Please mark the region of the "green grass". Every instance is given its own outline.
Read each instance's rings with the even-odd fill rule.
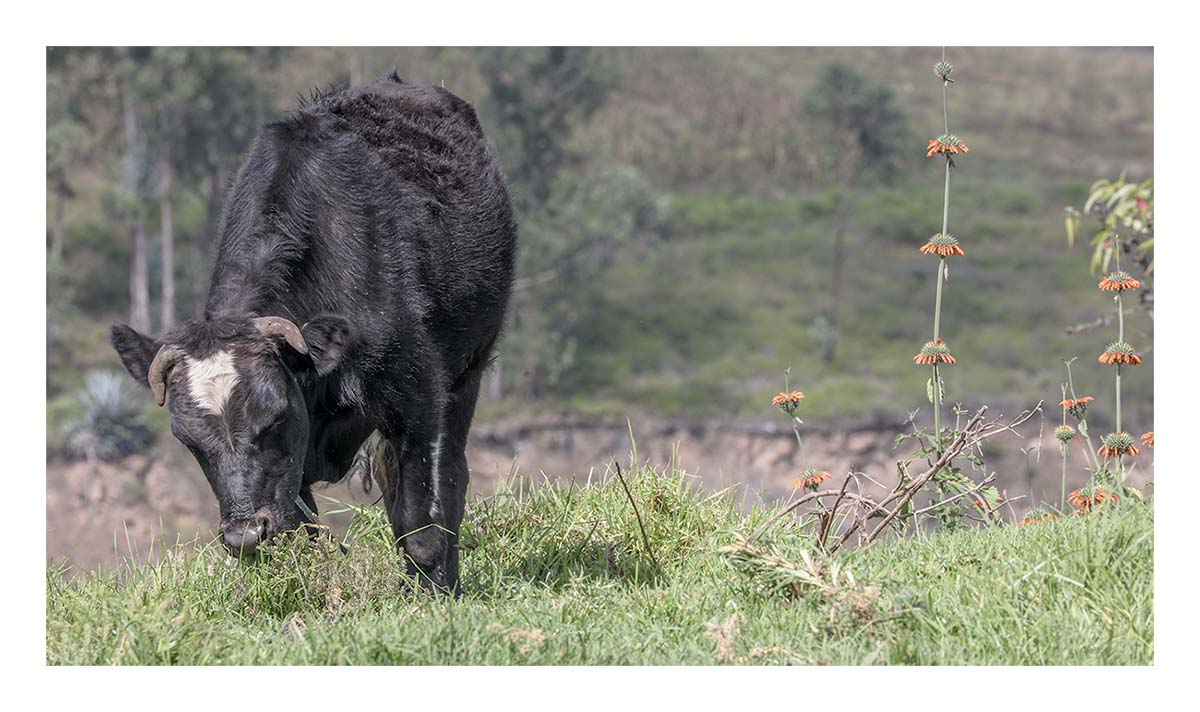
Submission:
[[[731,553],[729,547],[766,520],[769,506],[742,517],[738,493],[701,494],[682,473],[663,477],[647,469],[627,475],[658,565],[645,550],[636,518],[618,482],[611,479],[590,486],[516,485],[472,503],[464,533],[464,596],[457,600],[404,593],[383,515],[377,508],[357,511],[345,555],[332,545],[287,542],[254,566],[236,563],[211,544],[172,547],[158,564],[131,564],[120,572],[65,578],[52,566],[47,581],[47,662],[53,664],[1143,664],[1153,663],[1152,569],[1153,509],[1127,501],[1110,511],[1019,528],[1009,525],[877,545],[804,567],[808,544],[795,530],[777,529],[749,552]]]

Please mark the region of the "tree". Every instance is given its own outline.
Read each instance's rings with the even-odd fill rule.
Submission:
[[[87,155],[90,149],[90,135],[87,127],[77,116],[73,116],[68,106],[70,96],[61,75],[48,77],[47,134],[47,172],[48,192],[53,198],[53,216],[51,220],[51,237],[49,260],[52,270],[62,263],[65,239],[65,205],[74,195],[70,173]]]
[[[585,122],[601,107],[611,86],[594,50],[580,47],[551,47],[547,48],[487,48],[479,55],[480,69],[489,84],[491,108],[496,115],[507,138],[506,164],[519,207],[527,209],[545,207],[551,195],[555,178],[575,157],[566,144],[576,127]]]
[[[665,204],[637,170],[628,166],[592,169],[571,180],[557,181],[552,197],[556,209],[543,220],[523,223],[522,241],[543,245],[563,242],[559,259],[552,268],[523,275],[514,283],[513,335],[508,341],[514,360],[521,365],[528,397],[538,400],[550,388],[575,385],[588,374],[581,374],[576,355],[581,344],[595,343],[597,326],[592,313],[593,306],[604,303],[613,286],[602,277],[605,271],[620,259],[644,259],[666,232],[668,219]]]
[[[145,51],[135,49],[127,51],[117,70],[122,116],[123,139],[122,178],[122,206],[130,224],[132,239],[130,286],[130,323],[136,330],[150,331],[150,309],[148,251],[143,200],[146,172],[146,142],[139,116],[139,101],[137,81]]]
[[[174,195],[179,182],[200,183],[206,191],[207,206],[205,223],[196,242],[200,253],[206,257],[218,227],[220,202],[227,175],[249,142],[263,114],[256,61],[269,63],[274,55],[270,52],[233,48],[155,48],[149,61],[156,71],[143,77],[142,92],[154,106],[157,120],[153,137],[153,147],[156,154],[157,188],[161,233],[161,328],[168,329],[174,324],[177,308],[176,300]],[[193,293],[193,313],[201,300]]]
[[[91,157],[93,145],[91,138],[92,134],[78,110],[77,101],[81,84],[77,74],[72,71],[47,72],[47,188],[50,234],[50,239],[47,257],[47,321],[46,325],[47,387],[49,392],[52,356],[56,351],[63,327],[64,315],[70,304],[70,295],[64,285],[64,270],[67,204],[76,196],[73,178],[74,172]],[[48,69],[64,60],[66,55],[48,57]]]
[[[1108,271],[1113,260],[1114,237],[1119,237],[1123,255],[1139,266],[1142,275],[1143,289],[1139,291],[1139,300],[1153,319],[1154,186],[1152,178],[1138,183],[1128,182],[1123,173],[1116,181],[1098,180],[1092,185],[1082,211],[1070,206],[1066,208],[1066,227],[1069,247],[1073,246],[1082,229],[1082,214],[1092,215],[1099,221],[1099,230],[1089,239],[1092,250],[1090,265],[1092,273],[1097,275]]]
[[[859,73],[847,65],[835,63],[826,66],[804,103],[805,112],[817,122],[821,161],[831,171],[834,196],[833,218],[834,224],[831,253],[829,298],[822,340],[823,360],[831,363],[835,358],[845,270],[845,238],[852,202],[852,191],[867,180],[887,178],[892,172],[907,136],[905,118],[891,89]]]
[[[506,165],[515,204],[522,223],[522,244],[518,274],[527,275],[517,284],[512,313],[519,314],[524,304],[557,305],[553,312],[566,319],[564,307],[572,298],[564,276],[576,273],[585,261],[604,252],[605,234],[591,235],[562,217],[578,206],[577,196],[590,192],[588,186],[562,183],[563,173],[579,161],[568,145],[573,133],[602,106],[611,87],[600,57],[593,49],[554,47],[549,48],[488,48],[480,51],[477,62],[491,92],[485,109],[496,118],[494,137]],[[570,340],[563,336],[569,325],[561,320],[548,322],[544,316],[525,322],[516,322],[513,331],[523,332],[534,328],[541,339],[531,339],[522,349],[521,372],[527,375],[527,388],[534,397],[551,381],[570,349]],[[501,396],[499,360],[487,393],[492,399]],[[578,290],[578,283],[571,280],[569,289]],[[540,342],[540,349],[529,346]]]

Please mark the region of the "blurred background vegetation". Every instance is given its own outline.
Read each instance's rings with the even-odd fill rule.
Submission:
[[[941,132],[941,86],[931,67],[941,56],[936,48],[51,48],[47,55],[48,446],[101,456],[87,430],[89,402],[119,414],[129,393],[91,374],[120,369],[106,338],[109,323],[124,320],[153,333],[202,311],[223,195],[257,127],[290,111],[312,88],[366,81],[396,68],[407,81],[442,85],[475,105],[508,173],[521,221],[520,267],[503,355],[486,386],[481,419],[539,412],[611,415],[635,412],[679,417],[772,415],[766,405],[790,365],[793,384],[807,392],[806,417],[838,421],[897,420],[924,403],[926,370],[912,366],[912,356],[929,337],[934,266],[917,248],[941,226],[942,162],[924,158],[925,142]],[[1014,411],[1043,399],[1057,403],[1064,357],[1081,356],[1075,372],[1078,393],[1107,394],[1110,372],[1094,363],[1111,336],[1108,329],[1068,334],[1068,327],[1098,319],[1111,309],[1089,272],[1090,246],[1069,247],[1063,235],[1063,207],[1083,204],[1093,180],[1126,174],[1134,182],[1153,177],[1152,51],[1135,49],[955,48],[951,111],[954,130],[972,149],[956,169],[950,225],[968,254],[952,263],[942,327],[960,363],[946,375],[949,398]],[[1133,422],[1150,422],[1153,367],[1132,370],[1125,388]],[[1148,352],[1153,324],[1145,306],[1129,319],[1130,341]],[[136,400],[150,430],[164,430],[163,413]],[[1107,413],[1097,408],[1095,430],[1103,432]],[[1085,214],[1082,229],[1090,236],[1099,226]],[[145,438],[137,428],[122,438],[136,444]]]

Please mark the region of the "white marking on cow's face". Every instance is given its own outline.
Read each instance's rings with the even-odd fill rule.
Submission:
[[[227,351],[218,351],[208,358],[200,360],[187,357],[189,390],[192,397],[200,407],[219,415],[223,412],[226,403],[239,380],[238,375],[234,367],[232,354]]]

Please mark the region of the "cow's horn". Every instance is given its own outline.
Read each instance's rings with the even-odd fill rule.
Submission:
[[[148,370],[147,379],[149,385],[159,406],[164,405],[166,397],[166,374],[171,367],[184,356],[183,351],[177,347],[168,345],[160,348],[150,365]]]
[[[293,349],[302,354],[308,354],[308,349],[300,329],[291,321],[283,317],[270,316],[253,318],[252,322],[261,334],[269,338],[282,337]]]

